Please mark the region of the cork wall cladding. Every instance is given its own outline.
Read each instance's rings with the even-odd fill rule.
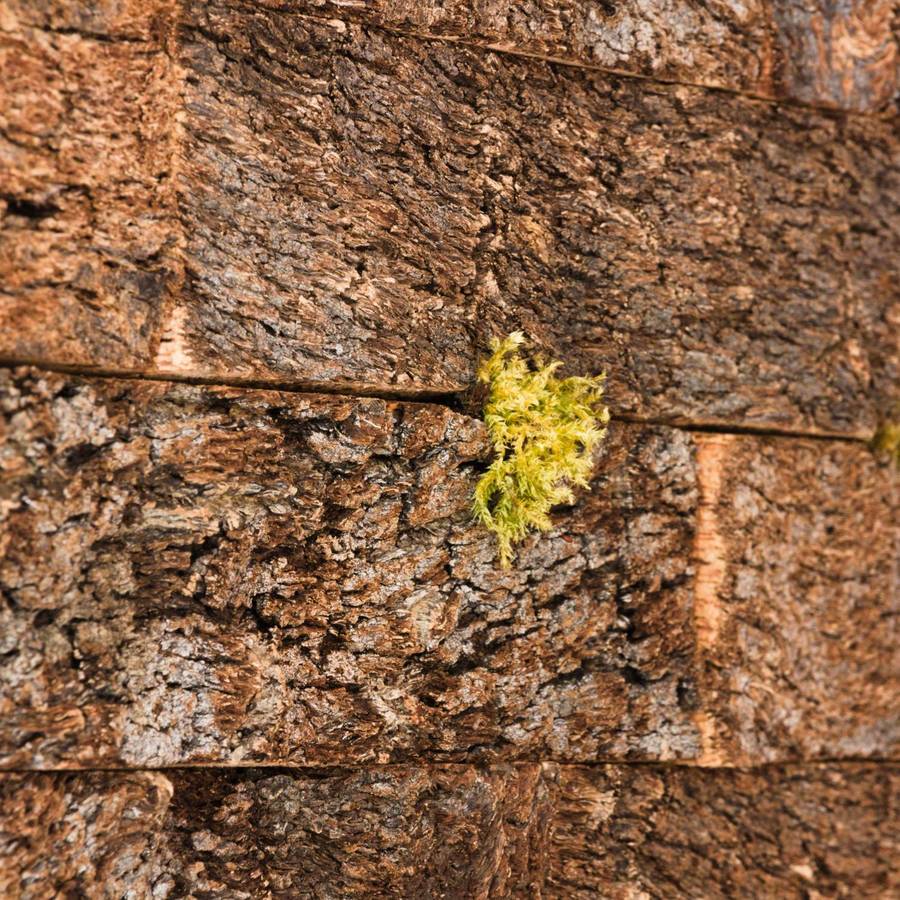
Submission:
[[[214,898],[371,897],[533,898],[668,897],[888,897],[899,887],[894,863],[898,836],[894,806],[900,773],[897,767],[856,764],[717,771],[655,767],[525,765],[376,767],[350,774],[268,770],[0,774],[0,824],[15,824],[20,836],[0,875],[0,889],[14,892],[24,882],[24,897],[52,896],[41,885],[64,884],[86,896],[202,896]],[[10,872],[22,872],[23,882],[10,879]],[[56,825],[49,833],[42,824],[49,819]]]
[[[127,38],[112,11],[80,27],[56,8],[41,14],[26,5],[5,35],[6,170],[0,174],[7,288],[0,309],[0,354],[8,359],[184,376],[336,387],[356,392],[451,393],[468,388],[488,336],[522,328],[575,371],[608,371],[610,400],[623,412],[672,422],[743,423],[796,431],[867,436],[900,399],[896,331],[900,316],[896,142],[891,119],[769,103],[737,93],[634,79],[446,40],[428,41],[371,26],[392,9],[370,5],[348,20],[324,18],[317,4],[215,3],[163,4]]]
[[[9,766],[173,765],[196,761],[286,761],[319,765],[412,759],[675,759],[739,763],[818,757],[888,756],[897,748],[895,644],[897,504],[891,468],[854,443],[693,434],[667,427],[612,424],[590,493],[556,514],[557,528],[522,545],[512,570],[499,568],[494,537],[471,519],[471,493],[490,452],[481,422],[435,405],[53,375],[23,369],[4,379],[2,580],[5,596],[1,759]]]
[[[0,898],[532,900],[629,900],[897,898],[900,549],[900,164],[897,3],[874,0],[0,0]]]

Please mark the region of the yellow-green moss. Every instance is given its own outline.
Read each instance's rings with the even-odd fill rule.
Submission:
[[[900,423],[889,423],[882,426],[877,433],[873,441],[873,446],[876,451],[883,452],[891,456],[896,463],[900,466]]]
[[[559,362],[544,364],[539,360],[532,366],[518,352],[526,344],[523,335],[516,331],[503,340],[492,341],[492,353],[479,368],[477,379],[490,387],[483,414],[496,456],[476,487],[473,506],[475,517],[497,536],[501,566],[509,568],[513,544],[522,540],[531,529],[545,531],[551,527],[549,512],[554,505],[573,502],[573,486],[588,486],[595,448],[605,435],[610,413],[601,403],[605,376],[556,378]]]

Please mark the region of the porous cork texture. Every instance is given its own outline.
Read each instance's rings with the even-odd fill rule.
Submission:
[[[886,2],[562,2],[145,0],[0,0],[0,895],[4,898],[697,898],[885,898],[897,895],[900,493],[897,466],[869,448],[875,430],[900,416],[900,270],[896,11]],[[492,454],[472,383],[490,339],[519,329],[567,375],[605,372],[612,419],[588,489],[553,513],[553,530],[522,543],[511,570],[498,566],[496,540],[472,520],[472,493]]]

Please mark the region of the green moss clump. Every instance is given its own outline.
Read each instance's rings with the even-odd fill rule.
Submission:
[[[476,487],[473,506],[475,518],[497,535],[501,567],[510,567],[513,544],[522,540],[531,529],[545,531],[551,528],[549,513],[553,505],[573,502],[573,486],[588,486],[593,464],[593,451],[604,436],[609,418],[608,409],[601,404],[605,376],[556,378],[559,362],[530,365],[518,352],[526,342],[522,334],[516,331],[504,339],[491,342],[492,353],[479,368],[478,379],[490,388],[483,413],[496,456]]]
[[[889,423],[881,427],[875,436],[872,443],[873,448],[877,451],[886,453],[893,458],[896,463],[900,466],[900,423]]]

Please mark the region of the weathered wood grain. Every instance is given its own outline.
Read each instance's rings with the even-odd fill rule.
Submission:
[[[394,36],[229,2],[199,6],[182,34],[182,64],[189,73],[181,187],[187,242],[185,300],[173,313],[171,329],[183,361],[176,371],[349,383],[363,387],[450,390],[468,386],[487,334],[523,328],[575,370],[607,370],[613,408],[652,418],[869,434],[900,388],[897,329],[900,319],[900,239],[893,224],[900,213],[896,138],[889,124],[778,108],[711,91],[657,85]]]
[[[170,180],[173,148],[172,121],[178,110],[178,85],[164,50],[163,25],[147,15],[164,4],[143,3],[141,14],[117,4],[38,4],[0,3],[0,336],[1,355],[99,367],[146,368],[152,360],[166,297],[180,276],[181,265],[172,252],[178,239]]]
[[[883,898],[895,896],[900,886],[895,865],[900,842],[897,813],[900,771],[896,765],[847,765],[767,767],[750,771],[611,766],[587,768],[563,767],[545,896],[549,898],[630,900],[634,898],[798,898]]]
[[[519,766],[397,766],[314,773],[272,769],[114,773],[0,775],[0,889],[5,897],[38,900],[60,896],[120,897],[301,898],[591,898],[886,897],[896,892],[897,792],[900,776],[896,767],[853,764],[720,771],[651,766],[576,767],[530,764]]]
[[[470,495],[489,450],[481,423],[439,406],[171,384],[76,378],[22,370],[3,374],[2,519],[0,526],[0,759],[6,767],[154,766],[206,761],[346,765],[370,761],[677,759],[714,763],[824,756],[889,756],[898,746],[889,690],[897,675],[890,651],[896,592],[897,500],[890,492],[890,469],[850,442],[735,439],[724,460],[709,454],[709,440],[674,429],[616,424],[603,448],[592,492],[557,514],[557,530],[525,544],[513,571],[498,570],[491,536],[471,523]]]
[[[681,82],[708,85],[761,96],[862,111],[877,111],[897,102],[898,53],[893,0],[852,0],[842,3],[812,0],[750,0],[739,4],[682,0],[601,2],[592,0],[529,0],[513,3],[500,0],[341,0],[310,0],[302,6],[324,16],[361,21],[422,35],[428,35]],[[264,4],[274,9],[278,4],[264,0]]]
[[[409,37],[223,0],[183,6],[177,30],[170,5],[153,5],[131,34],[105,5],[84,23],[66,4],[39,6],[9,31],[5,145],[0,357],[230,379],[238,378],[379,392],[454,391],[468,387],[488,335],[522,327],[575,370],[607,369],[614,408],[647,418],[868,435],[898,400],[898,193],[897,139],[889,122],[772,106],[714,91],[661,85]]]

